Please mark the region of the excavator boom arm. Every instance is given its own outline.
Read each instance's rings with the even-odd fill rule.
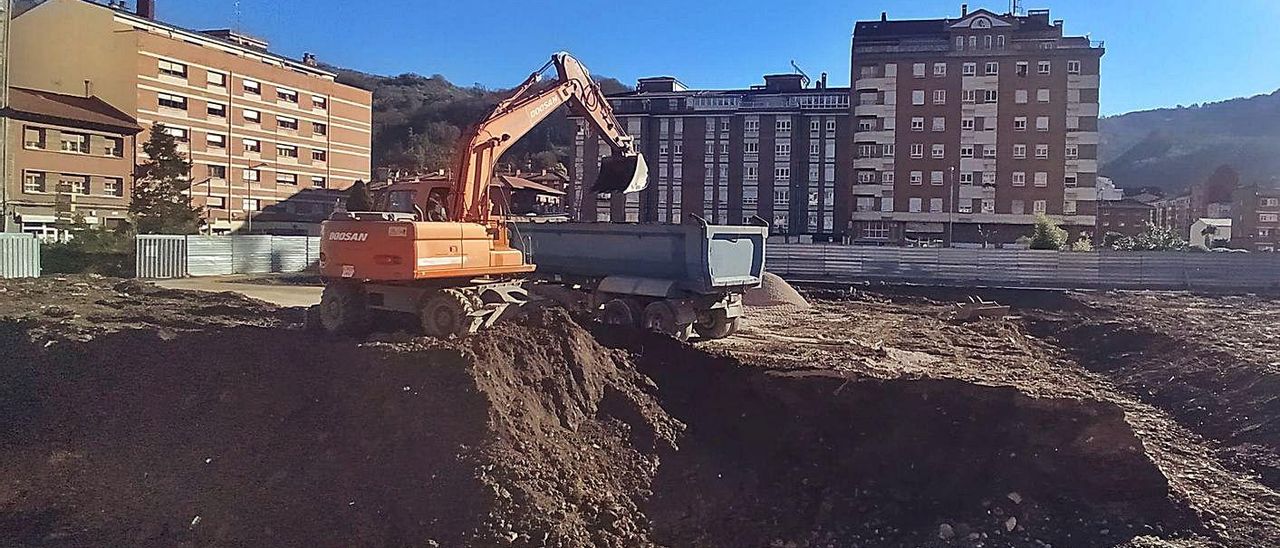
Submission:
[[[589,120],[618,156],[630,159],[636,163],[636,171],[630,178],[635,179],[647,174],[643,161],[635,147],[633,139],[622,129],[603,93],[583,65],[566,52],[560,52],[553,55],[549,63],[518,86],[509,98],[501,102],[487,118],[472,129],[461,150],[450,215],[451,220],[470,222],[483,222],[489,220],[488,191],[497,163],[502,154],[560,106],[567,104],[578,114]],[[528,94],[540,80],[540,75],[553,65],[557,74],[557,84],[538,93]],[[641,190],[643,186],[628,183],[627,191]]]

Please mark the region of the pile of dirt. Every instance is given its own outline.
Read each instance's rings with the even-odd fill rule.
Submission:
[[[1203,527],[1176,497],[1115,404],[1083,399],[1031,397],[1017,390],[953,380],[887,380],[816,370],[769,371],[655,335],[607,327],[582,328],[560,310],[541,310],[459,342],[396,335],[365,343],[332,339],[285,326],[224,325],[225,315],[203,325],[185,325],[177,303],[221,297],[178,292],[135,297],[159,320],[175,318],[176,327],[150,322],[143,329],[100,330],[84,341],[43,338],[66,325],[39,315],[0,317],[0,417],[0,546],[349,545],[630,547],[635,546],[1110,546],[1195,535]],[[292,314],[248,301],[244,307],[266,314]],[[100,279],[94,292],[121,292]]]
[[[748,306],[757,307],[784,307],[796,309],[805,309],[810,308],[810,304],[798,291],[782,278],[766,271],[762,277],[762,283],[760,287],[748,290],[744,295],[743,303]]]

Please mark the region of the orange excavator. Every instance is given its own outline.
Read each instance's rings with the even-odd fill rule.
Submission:
[[[596,193],[639,192],[647,186],[647,167],[633,140],[621,127],[604,95],[584,66],[568,53],[560,52],[519,86],[483,120],[462,137],[451,186],[444,194],[423,192],[395,211],[339,211],[322,224],[320,272],[326,283],[317,312],[319,325],[331,333],[358,333],[365,330],[373,309],[416,314],[425,333],[437,337],[462,336],[493,324],[509,307],[528,301],[521,277],[536,269],[511,242],[512,227],[490,199],[490,189],[497,162],[506,150],[563,104],[590,122],[614,152],[601,160],[598,179],[591,190]],[[543,74],[554,68],[556,81],[543,84]]]

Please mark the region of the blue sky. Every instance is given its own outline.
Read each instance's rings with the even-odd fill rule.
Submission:
[[[959,16],[960,0],[737,0],[661,0],[622,2],[556,0],[157,0],[160,18],[191,28],[235,27],[270,40],[274,51],[295,57],[308,50],[327,62],[378,74],[439,73],[459,84],[505,87],[516,84],[557,50],[573,51],[596,74],[612,76],[632,85],[637,77],[672,74],[692,87],[743,87],[758,82],[762,73],[789,72],[792,58],[813,77],[826,70],[832,85],[848,85],[850,35],[854,20],[877,19],[883,9],[893,18]],[[1068,35],[1088,34],[1108,47],[1103,59],[1102,112],[1109,114],[1267,93],[1280,88],[1280,0],[1237,0],[1229,5],[1201,0],[1059,0],[1052,2],[1023,1],[1026,8],[1051,8],[1053,19],[1065,19]],[[1003,14],[1008,2],[970,3],[971,9],[984,6]]]

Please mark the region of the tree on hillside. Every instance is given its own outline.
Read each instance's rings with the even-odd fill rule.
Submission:
[[[1229,165],[1224,164],[1217,167],[1204,183],[1204,198],[1206,203],[1230,202],[1234,192],[1239,185],[1240,178],[1238,172]]]
[[[1067,231],[1061,228],[1044,214],[1036,215],[1035,224],[1029,245],[1030,249],[1045,250],[1061,250],[1066,246],[1069,236]]]
[[[178,151],[176,138],[165,131],[163,124],[157,123],[151,128],[149,140],[142,146],[149,160],[138,167],[138,179],[133,190],[129,210],[138,234],[192,234],[197,233],[200,225],[200,209],[191,205],[190,197],[184,193],[191,186],[188,180],[191,164],[182,153]]]

